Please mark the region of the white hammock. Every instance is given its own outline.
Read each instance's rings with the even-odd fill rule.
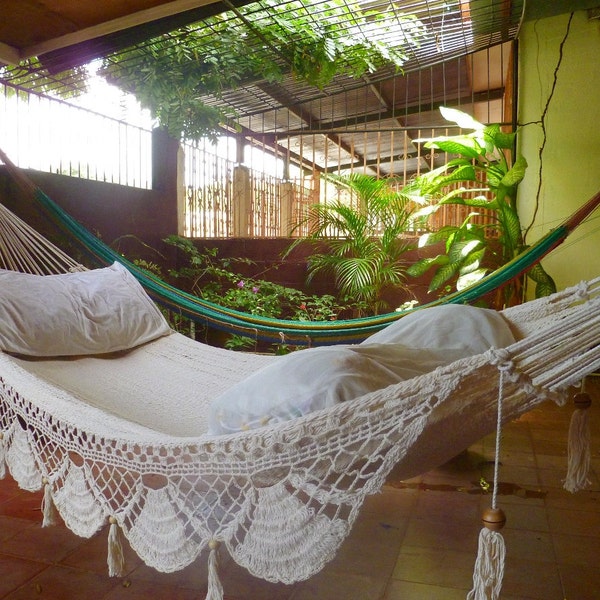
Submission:
[[[331,559],[350,530],[366,495],[379,491],[393,466],[398,477],[409,478],[439,465],[496,428],[498,398],[502,399],[502,420],[511,420],[547,398],[563,404],[569,388],[600,367],[600,278],[545,298],[501,311],[520,340],[501,350],[490,350],[294,420],[234,434],[214,436],[205,434],[209,404],[217,397],[278,358],[214,349],[173,332],[126,352],[61,359],[21,358],[0,352],[0,477],[5,475],[5,464],[21,487],[33,491],[44,487],[44,523],[49,525],[55,508],[75,534],[89,538],[109,521],[109,572],[118,575],[121,565],[117,538],[120,530],[145,563],[165,573],[183,568],[209,547],[209,599],[223,597],[216,573],[216,548],[223,543],[235,561],[257,577],[291,584],[315,574]],[[21,251],[5,266],[40,273],[77,269],[77,264],[62,256],[42,268],[22,264]],[[585,472],[568,484],[572,490],[585,484]],[[24,235],[11,229],[8,238],[19,241]],[[30,343],[38,342],[35,330]]]
[[[394,465],[399,477],[411,477],[439,464],[495,429],[499,373],[503,371],[503,419],[513,419],[547,398],[563,403],[567,389],[600,366],[600,280],[594,281],[502,312],[522,339],[507,348],[463,359],[434,371],[286,423],[231,435],[205,436],[207,407],[213,397],[275,358],[227,351],[200,344],[174,333],[119,356],[29,360],[0,353],[0,404],[1,458],[21,487],[33,491],[46,485],[46,517],[50,518],[52,501],[68,527],[81,536],[91,536],[110,519],[112,543],[118,526],[145,563],[165,572],[181,569],[193,561],[206,546],[211,548],[209,597],[219,597],[221,590],[214,573],[216,545],[223,542],[234,560],[254,575],[272,581],[291,583],[310,577],[331,560],[353,524],[365,496],[379,490]],[[116,572],[119,560],[112,556],[112,568]]]

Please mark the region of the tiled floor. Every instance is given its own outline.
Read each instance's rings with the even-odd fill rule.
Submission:
[[[392,474],[381,494],[369,498],[353,531],[334,560],[322,572],[307,581],[291,586],[264,582],[251,577],[227,558],[221,560],[221,577],[228,600],[445,600],[464,599],[471,585],[482,511],[491,503],[481,484],[492,480],[494,437],[490,435],[444,466],[409,481],[397,481]],[[577,600],[600,599],[600,479],[600,380],[593,379],[588,389],[595,400],[590,412],[592,428],[592,487],[573,496],[560,488],[566,461],[566,435],[571,409],[546,404],[504,428],[499,504],[507,514],[507,524],[502,533],[508,549],[502,599]],[[46,599],[59,600],[202,600],[206,593],[206,557],[181,572],[163,575],[145,566],[129,550],[127,557],[129,572],[123,579],[109,578],[106,573],[106,530],[87,541],[76,537],[62,525],[41,529],[40,495],[21,491],[8,475],[0,484],[0,598],[14,600]]]

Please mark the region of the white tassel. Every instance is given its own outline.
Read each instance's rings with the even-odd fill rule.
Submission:
[[[489,524],[485,523],[485,527],[480,531],[478,552],[473,577],[473,589],[467,594],[467,600],[495,600],[499,598],[504,574],[505,552],[505,546],[503,537],[498,531],[489,528]]]
[[[218,572],[218,554],[219,542],[211,539],[209,543],[210,552],[208,562],[208,586],[206,600],[223,600],[223,588],[219,579]]]
[[[0,479],[4,479],[6,475],[6,447],[4,439],[4,433],[0,431]]]
[[[473,587],[467,596],[467,600],[498,600],[500,593],[504,574],[505,556],[506,552],[504,540],[499,531],[506,524],[506,517],[503,511],[497,507],[497,500],[499,476],[502,422],[504,377],[510,371],[510,363],[499,364],[499,382],[495,455],[494,466],[494,481],[491,507],[484,511],[482,519],[484,525],[479,536],[478,551],[473,574]]]
[[[55,525],[58,519],[58,515],[51,493],[51,486],[48,480],[45,478],[43,479],[44,491],[42,502],[42,514],[43,516],[42,527],[46,527]]]
[[[590,444],[589,408],[591,404],[591,399],[588,393],[580,392],[574,396],[575,409],[571,419],[568,436],[568,461],[567,474],[563,486],[567,491],[574,493],[586,487],[592,483],[588,477],[591,457]]]
[[[125,571],[125,563],[120,530],[117,521],[114,517],[110,517],[109,520],[110,525],[108,539],[108,551],[107,560],[109,575],[111,577],[120,577],[124,575]]]

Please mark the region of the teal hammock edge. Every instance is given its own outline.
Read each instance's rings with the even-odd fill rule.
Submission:
[[[569,234],[600,202],[600,192],[564,223],[552,230],[515,258],[471,286],[415,308],[363,318],[329,321],[296,321],[270,318],[237,311],[202,299],[167,283],[129,261],[93,234],[59,206],[38,187],[35,193],[37,201],[47,210],[54,220],[81,244],[86,252],[101,264],[109,265],[117,260],[132,273],[154,301],[166,308],[191,320],[230,333],[245,335],[261,341],[309,346],[357,343],[405,315],[424,308],[446,304],[469,304],[477,300],[523,273],[562,242]]]

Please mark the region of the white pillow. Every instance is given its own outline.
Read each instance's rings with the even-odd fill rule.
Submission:
[[[7,352],[38,357],[99,354],[128,349],[168,334],[172,331],[165,319],[139,283],[122,264],[115,262],[111,267],[67,274],[39,276],[0,269],[0,349]]]
[[[357,345],[319,347],[295,352],[280,358],[234,386],[213,401],[209,410],[209,433],[216,435],[250,429],[295,418],[368,393],[431,371],[440,366],[487,350],[492,346],[503,347],[515,341],[502,315],[491,310],[450,305],[421,310],[405,317]]]
[[[516,340],[507,322],[501,314],[495,310],[457,304],[447,304],[438,306],[419,309],[399,319],[382,330],[370,336],[361,343],[364,345],[378,343],[398,343],[415,348],[461,349],[471,355],[482,353],[493,347],[500,348],[508,346]]]

